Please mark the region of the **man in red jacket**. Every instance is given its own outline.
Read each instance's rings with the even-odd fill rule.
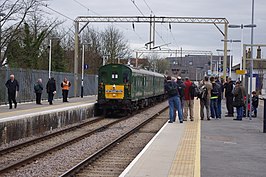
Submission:
[[[192,83],[187,76],[185,79],[184,85],[185,84],[184,97],[185,102],[184,105],[184,118],[183,116],[184,121],[186,121],[188,116],[188,111],[189,109],[190,120],[193,121],[194,121],[194,110],[193,112],[194,106],[194,96],[195,96],[192,92]]]

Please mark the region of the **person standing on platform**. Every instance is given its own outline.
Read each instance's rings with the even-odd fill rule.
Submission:
[[[226,105],[228,112],[228,114],[224,116],[227,117],[234,117],[234,109],[232,104],[234,96],[233,91],[234,87],[232,79],[229,76],[227,80],[227,81],[224,86],[225,90]]]
[[[252,117],[257,117],[257,110],[259,103],[259,98],[256,93],[256,91],[253,91],[252,94],[252,109],[251,109],[253,113]]]
[[[54,78],[52,76],[47,83],[46,85],[46,89],[48,94],[48,101],[50,105],[54,104],[52,103],[54,95],[55,93],[56,95],[56,82]]]
[[[215,81],[216,83],[219,87],[218,102],[217,101],[218,114],[218,118],[221,119],[222,112],[221,103],[223,96],[223,84],[220,82],[219,77],[215,77]]]
[[[7,87],[8,91],[8,97],[9,105],[9,109],[12,109],[12,101],[13,101],[15,109],[16,107],[17,109],[17,103],[16,98],[19,90],[19,86],[18,82],[15,78],[13,74],[12,75],[11,73],[10,78],[6,83],[5,86]]]
[[[184,93],[185,95],[184,91],[186,86],[185,85],[183,82],[181,77],[179,76],[178,75],[177,80],[178,90],[180,98],[182,111],[183,111],[184,107],[184,102],[185,104],[184,97]]]
[[[188,114],[188,110],[189,110],[190,118],[191,121],[194,121],[194,106],[195,88],[196,86],[190,81],[188,77],[186,77],[185,80],[184,85],[185,83],[184,98],[185,102],[184,105],[184,121],[187,121]]]
[[[39,78],[35,84],[34,86],[34,90],[36,95],[36,104],[40,104],[41,106],[41,97],[43,89],[42,79]]]
[[[235,87],[234,91],[233,92],[234,98],[232,106],[233,104],[236,107],[237,111],[237,117],[236,119],[232,119],[235,120],[242,121],[243,115],[243,107],[245,103],[244,102],[244,97],[246,96],[244,87],[241,85],[240,81],[237,81]]]
[[[165,84],[165,90],[168,96],[169,110],[169,115],[170,119],[168,123],[173,123],[175,119],[174,118],[174,114],[175,108],[178,112],[178,115],[180,123],[183,123],[183,117],[181,105],[180,98],[179,94],[178,89],[177,83],[174,81],[172,81],[171,76],[167,76],[167,82]]]
[[[210,81],[212,85],[212,87],[210,101],[211,117],[214,118],[218,119],[219,118],[218,103],[218,99],[220,92],[220,86],[215,82],[215,78],[214,77],[210,77]]]
[[[71,83],[66,79],[68,78],[64,78],[63,82],[61,83],[62,91],[63,98],[63,102],[68,102],[67,97],[68,99],[68,94],[70,86],[71,86]]]
[[[198,98],[200,98],[200,114],[201,120],[204,120],[204,108],[206,108],[207,120],[210,120],[210,99],[211,95],[212,85],[209,81],[208,83],[209,78],[210,77],[206,76],[205,75],[204,80],[202,80],[199,86],[200,90],[200,94],[199,94]]]

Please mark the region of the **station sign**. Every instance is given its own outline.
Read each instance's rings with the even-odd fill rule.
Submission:
[[[218,70],[219,72],[223,72],[223,68],[221,67],[222,68],[218,68]],[[229,68],[226,68],[226,73],[229,73]]]
[[[236,70],[236,74],[243,75],[247,74],[246,73],[246,70]]]
[[[89,69],[89,65],[88,64],[84,64],[84,68],[85,70]]]

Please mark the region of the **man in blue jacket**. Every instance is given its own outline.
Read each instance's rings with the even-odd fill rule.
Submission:
[[[175,113],[174,115],[175,108],[178,112],[178,115],[180,123],[183,123],[183,117],[181,105],[180,98],[178,90],[178,86],[176,82],[172,81],[171,76],[167,76],[167,82],[165,84],[165,90],[168,96],[169,108],[169,115],[170,119],[168,123],[173,123],[175,119],[174,117]]]

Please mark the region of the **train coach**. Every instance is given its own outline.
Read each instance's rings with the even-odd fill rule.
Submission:
[[[165,80],[164,75],[158,73],[145,70],[141,69],[133,68],[129,66],[121,64],[110,64],[102,66],[99,70],[98,83],[98,98],[97,102],[98,106],[98,109],[102,110],[105,114],[109,113],[113,113],[115,111],[124,111],[128,113],[143,107],[147,106],[164,99],[164,82]]]

